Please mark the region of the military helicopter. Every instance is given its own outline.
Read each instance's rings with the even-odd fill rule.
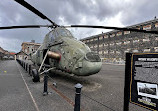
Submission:
[[[38,82],[40,79],[40,75],[43,74],[42,69],[45,68],[50,71],[56,69],[54,70],[59,70],[64,71],[71,74],[71,73],[78,76],[87,76],[98,73],[101,70],[102,64],[101,60],[98,54],[91,51],[89,47],[84,43],[75,39],[71,33],[67,28],[79,27],[80,28],[94,28],[111,29],[140,32],[151,33],[158,33],[158,32],[154,31],[150,31],[142,30],[127,28],[112,27],[104,26],[98,26],[82,25],[78,25],[62,26],[58,25],[47,17],[24,0],[14,0],[29,10],[43,19],[45,19],[49,21],[52,25],[34,25],[18,26],[14,26],[0,27],[0,30],[5,29],[27,28],[33,28],[48,27],[52,28],[52,32],[51,30],[45,37],[43,43],[35,53],[31,55],[31,59],[34,64],[39,66],[39,69],[32,69],[33,82]]]
[[[149,94],[156,95],[156,88],[150,88],[145,84],[140,86],[143,86],[139,88],[139,90],[140,92]]]

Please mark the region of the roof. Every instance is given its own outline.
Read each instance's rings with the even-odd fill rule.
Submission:
[[[10,55],[15,55],[17,53],[11,52],[10,51]]]
[[[144,22],[133,25],[125,27],[126,28],[133,28],[138,27],[142,25],[146,25],[153,22],[158,22],[158,19],[153,19],[155,20],[151,20]],[[95,35],[81,39],[79,40],[85,40],[93,38],[100,36],[102,36],[106,34],[109,34],[114,32],[118,32],[118,30],[114,30],[104,33]]]
[[[14,55],[17,55],[21,53],[26,54],[24,55],[28,55],[24,52],[22,51],[19,52]]]
[[[42,44],[38,43],[28,42],[24,42],[20,45],[22,46],[24,44],[35,45],[39,45],[40,46]]]

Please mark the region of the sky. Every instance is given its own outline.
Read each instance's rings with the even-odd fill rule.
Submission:
[[[156,16],[158,17],[158,0],[24,0],[33,6],[57,24],[62,25],[95,25],[112,26],[123,27],[132,25],[151,20]],[[0,27],[6,26],[19,25],[44,25],[51,24],[47,21],[42,19],[24,7],[17,3],[13,0],[1,0],[0,5]],[[51,29],[45,28],[40,28],[38,29],[16,29],[4,30],[0,30],[0,46],[6,50],[10,51],[19,52],[21,49],[21,42],[29,42],[34,39],[38,43],[42,43],[45,36]],[[100,29],[75,28],[69,29],[76,39],[80,39],[99,34],[110,30]]]

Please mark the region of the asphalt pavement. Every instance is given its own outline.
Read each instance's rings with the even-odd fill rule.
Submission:
[[[42,96],[43,90],[43,82],[37,83],[33,83],[30,76],[28,74],[17,62],[13,60],[9,61],[0,61],[0,111],[14,111],[12,110],[19,111],[73,111],[73,107],[75,95],[75,87],[74,89],[75,84],[80,83],[83,85],[81,97],[81,110],[84,111],[123,111],[124,88],[124,84],[125,66],[123,65],[103,64],[101,71],[97,74],[89,76],[83,77],[78,77],[63,73],[64,72],[57,71],[51,74],[50,73],[51,78],[49,78],[49,92],[52,92],[52,94],[47,96]],[[129,111],[148,111],[148,110],[129,103]],[[54,82],[57,84],[57,88],[51,87]]]
[[[8,60],[6,61],[1,61],[0,64],[0,111],[73,111],[73,106],[60,97],[58,94],[49,88],[49,92],[52,92],[52,94],[47,96],[43,96],[43,82],[39,83],[33,83],[30,76],[28,74],[16,61],[12,60]]]

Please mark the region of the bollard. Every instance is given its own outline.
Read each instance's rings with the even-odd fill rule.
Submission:
[[[23,67],[24,69],[25,62],[23,60]]]
[[[25,70],[28,71],[28,63],[26,63]]]
[[[48,95],[48,77],[47,73],[49,72],[45,71],[44,72],[44,87],[43,96]]]
[[[76,93],[75,98],[75,102],[74,111],[80,111],[80,101],[81,91],[82,85],[79,83],[78,82],[75,86],[76,90],[76,91],[75,95]]]
[[[28,68],[28,72],[31,76],[31,65],[29,65]]]
[[[25,61],[23,67],[25,70]]]

